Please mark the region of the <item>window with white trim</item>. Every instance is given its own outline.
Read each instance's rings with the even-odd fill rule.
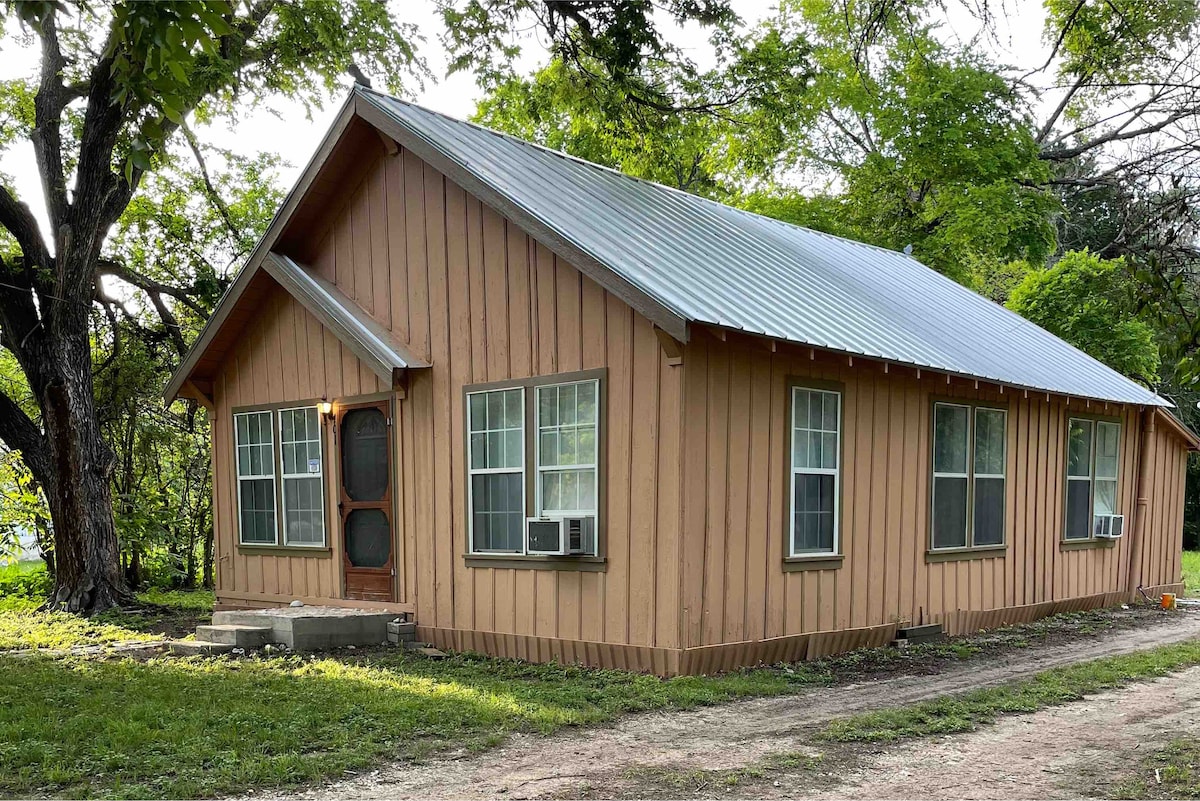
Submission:
[[[598,410],[598,382],[591,381],[537,387],[537,421],[538,437],[537,460],[537,516],[560,515],[594,515],[596,510]]]
[[[1006,410],[996,408],[944,402],[934,403],[932,452],[933,464],[931,488],[931,550],[1002,546],[1005,541],[1006,471]]]
[[[1068,425],[1065,528],[1064,540],[1086,540],[1094,537],[1094,521],[1096,517],[1117,514],[1120,435],[1120,423],[1078,418],[1069,418]]]
[[[275,498],[275,462],[273,440],[272,414],[268,410],[234,414],[236,443],[238,491],[239,535],[241,543],[249,545],[274,545],[278,543]]]
[[[791,402],[791,475],[789,555],[793,557],[839,553],[839,523],[841,392],[793,386]]]
[[[306,547],[324,547],[326,542],[323,482],[323,465],[320,415],[316,406],[279,410],[283,523],[284,544]]]
[[[469,480],[468,484],[472,552],[524,553],[524,509],[524,388],[518,387],[467,394],[468,416]]]
[[[589,379],[548,383],[536,378],[520,385],[467,392],[468,516],[470,551],[474,553],[527,554],[526,519],[591,517],[593,533],[599,516],[600,379]],[[592,536],[585,553],[577,555],[596,555],[596,536]]]

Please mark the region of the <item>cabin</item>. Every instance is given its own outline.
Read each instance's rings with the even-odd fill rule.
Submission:
[[[393,611],[415,622],[418,638],[442,648],[676,675],[817,656],[891,641],[902,626],[936,624],[953,634],[1180,590],[1185,464],[1200,442],[1162,399],[1038,327],[902,254],[797,227],[638,179],[357,86],[300,179],[165,390],[166,399],[192,398],[210,410],[218,604],[224,610],[304,604]]]

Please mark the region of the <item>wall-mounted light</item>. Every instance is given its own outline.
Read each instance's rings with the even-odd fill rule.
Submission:
[[[331,402],[323,400],[318,403],[318,408],[321,415],[326,418],[331,418],[332,414],[333,406]]]

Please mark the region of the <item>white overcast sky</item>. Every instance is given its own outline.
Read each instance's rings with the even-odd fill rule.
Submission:
[[[308,120],[299,104],[275,100],[271,105],[279,117],[263,108],[245,115],[232,126],[220,125],[209,130],[204,138],[216,145],[247,154],[263,151],[276,152],[290,165],[280,171],[281,186],[290,188],[320,141],[344,96],[334,98]],[[418,26],[425,39],[421,52],[436,77],[421,89],[412,81],[407,96],[421,105],[459,117],[471,116],[481,93],[470,74],[461,73],[445,78],[445,61],[439,39],[442,28],[432,0],[389,0],[396,4],[401,18]],[[1007,18],[998,35],[984,44],[997,61],[1025,66],[1040,65],[1049,49],[1042,40],[1043,11],[1039,0],[1003,0]],[[0,156],[0,171],[12,177],[20,196],[44,219],[43,204],[31,145],[23,143]],[[24,50],[9,42],[0,53],[0,80],[36,75],[39,53],[35,46]],[[943,30],[947,37],[970,39],[979,28],[959,3],[952,3]],[[707,43],[703,29],[674,30],[672,38],[702,64],[706,61]],[[735,10],[750,25],[774,13],[778,0],[732,0]],[[528,72],[544,61],[547,53],[530,40],[518,66]]]

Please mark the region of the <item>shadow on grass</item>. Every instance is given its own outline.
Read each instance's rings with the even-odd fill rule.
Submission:
[[[238,661],[163,659],[148,661],[0,657],[0,731],[0,796],[200,797],[309,782],[368,766],[385,757],[416,758],[446,747],[477,749],[495,744],[513,730],[550,732],[563,727],[605,720],[621,712],[662,707],[682,707],[787,691],[797,682],[777,673],[748,673],[716,678],[662,680],[648,676],[556,666],[536,666],[461,656],[437,663],[395,653],[353,662],[293,657]]]

